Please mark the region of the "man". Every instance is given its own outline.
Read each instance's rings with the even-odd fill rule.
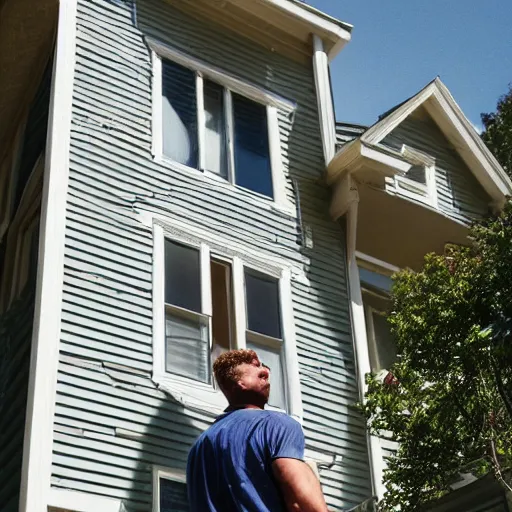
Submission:
[[[312,471],[303,460],[305,442],[301,426],[295,420],[283,413],[264,410],[270,394],[269,370],[260,363],[256,353],[251,350],[235,350],[223,354],[214,362],[214,373],[219,386],[229,402],[229,407],[199,438],[190,451],[187,470],[187,480],[190,508],[192,512],[229,512],[233,511],[254,512],[328,512],[319,482]]]

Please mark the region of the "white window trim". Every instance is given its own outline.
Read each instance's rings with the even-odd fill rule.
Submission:
[[[64,511],[73,512],[125,512],[125,508],[121,500],[98,496],[88,493],[56,488],[49,489],[48,504],[47,508],[48,512],[60,512]]]
[[[410,199],[421,202],[430,206],[435,209],[438,209],[438,202],[436,176],[436,162],[434,158],[421,151],[415,149],[404,144],[401,150],[401,154],[409,161],[415,165],[424,166],[425,172],[426,184],[419,183],[405,176],[399,175],[395,175],[396,191],[401,195]]]
[[[215,415],[223,411],[227,406],[227,402],[222,392],[211,385],[165,372],[165,292],[164,288],[165,264],[165,238],[196,247],[205,247],[203,254],[208,254],[207,265],[203,255],[202,259],[202,268],[209,268],[210,252],[230,261],[232,269],[233,289],[233,298],[235,318],[234,343],[237,348],[246,348],[246,328],[244,269],[249,268],[279,279],[281,321],[283,340],[283,367],[287,400],[288,414],[302,423],[303,414],[292,302],[291,279],[291,270],[288,266],[276,264],[276,262],[248,251],[241,252],[239,245],[226,240],[219,241],[218,237],[205,231],[199,236],[195,235],[182,224],[168,221],[154,221],[153,227],[154,243],[153,266],[153,380],[161,387],[185,405]],[[207,286],[202,286],[204,303],[211,305],[209,282]]]
[[[156,162],[193,173],[194,177],[202,175],[214,184],[224,183],[234,190],[243,190],[259,203],[269,203],[292,215],[296,215],[295,208],[287,198],[285,177],[281,151],[281,141],[278,116],[278,109],[290,115],[295,111],[296,104],[268,91],[242,81],[219,69],[154,40],[149,37],[148,42],[152,51],[152,153]],[[199,170],[174,161],[163,154],[163,119],[162,82],[162,58],[165,58],[196,72],[197,120],[198,118]],[[234,151],[233,144],[232,96],[233,92],[266,106],[270,162],[273,192],[273,199],[237,185],[234,179]],[[204,143],[205,138],[204,127],[204,99],[202,93],[204,86],[204,78],[210,79],[223,87],[226,95],[224,103],[227,115],[226,119],[228,131],[228,180],[205,170]]]
[[[184,470],[169,468],[158,466],[153,466],[153,503],[152,512],[160,512],[160,479],[162,478],[166,479],[182,484],[186,484],[186,474]]]

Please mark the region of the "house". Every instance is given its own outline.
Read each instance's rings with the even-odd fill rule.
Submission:
[[[382,321],[391,272],[406,265],[416,269],[426,251],[441,250],[447,241],[464,241],[469,220],[502,203],[512,186],[473,131],[443,85],[437,80],[370,128],[335,125],[328,65],[350,39],[351,27],[295,0],[41,0],[3,0],[0,24],[0,158],[1,201],[0,376],[0,511],[166,511],[187,509],[184,472],[189,446],[226,405],[211,376],[211,359],[227,348],[254,346],[273,373],[272,408],[287,412],[304,425],[308,460],[318,473],[331,510],[351,510],[381,492],[383,440],[366,437],[364,422],[352,405],[361,397],[365,372],[389,365],[392,346]]]
[[[344,228],[329,217],[330,189],[321,179],[335,151],[336,140],[328,64],[350,39],[351,27],[295,0],[194,0],[46,0],[32,13],[33,2],[5,0],[2,12],[2,80],[1,141],[4,189],[8,199],[3,241],[2,359],[0,511],[186,510],[184,472],[189,446],[227,404],[211,378],[211,358],[229,347],[255,347],[273,373],[272,407],[288,412],[305,426],[308,459],[318,471],[332,510],[347,510],[372,497],[364,423],[353,407],[358,396],[350,317]]]
[[[499,211],[512,191],[512,182],[484,144],[442,81],[437,78],[414,96],[387,112],[371,127],[338,123],[337,128],[338,151],[328,165],[327,180],[333,188],[331,214],[346,227],[352,325],[360,391],[364,388],[364,377],[368,372],[384,375],[396,357],[395,346],[385,316],[390,304],[391,274],[403,268],[420,269],[425,254],[432,252],[443,253],[445,245],[449,243],[468,245],[468,227],[472,221],[481,219],[490,212]],[[379,498],[384,495],[383,476],[386,458],[393,455],[397,446],[384,435],[368,439],[374,492]],[[453,510],[466,510],[460,502],[458,506],[449,500]],[[509,510],[503,507],[492,510]],[[477,510],[491,510],[485,507]]]

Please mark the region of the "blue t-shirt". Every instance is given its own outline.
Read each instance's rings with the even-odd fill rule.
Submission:
[[[272,472],[272,461],[278,458],[304,459],[304,437],[300,423],[283,413],[253,409],[241,409],[225,413],[218,418],[213,425],[200,436],[189,453],[187,471],[187,485],[191,512],[281,512],[285,508]]]

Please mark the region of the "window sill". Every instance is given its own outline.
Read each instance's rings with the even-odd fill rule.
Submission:
[[[288,201],[284,202],[279,202],[273,199],[236,185],[208,171],[202,171],[175,161],[163,155],[156,155],[153,160],[159,164],[171,169],[186,173],[193,178],[217,187],[231,194],[236,195],[241,198],[258,207],[263,207],[268,210],[277,212],[292,218],[297,218],[295,206]]]
[[[161,390],[169,394],[173,399],[187,407],[199,410],[215,417],[222,413],[228,406],[228,402],[221,391],[216,389],[211,385],[175,375],[166,373],[162,374],[153,374],[153,380]]]

